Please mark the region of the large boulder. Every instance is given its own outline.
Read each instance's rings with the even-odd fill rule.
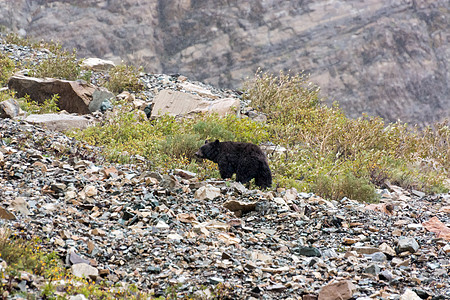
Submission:
[[[229,98],[213,100],[205,100],[201,97],[193,94],[169,90],[161,90],[156,96],[153,101],[154,105],[152,111],[151,116],[154,117],[160,116],[165,114],[172,115],[191,115],[201,113],[216,113],[219,115],[225,115],[229,113],[234,113],[240,109],[240,99]]]
[[[89,105],[92,100],[93,92],[99,88],[81,81],[72,81],[49,78],[37,78],[18,75],[16,75],[11,77],[8,83],[9,88],[16,91],[18,97],[23,97],[27,94],[30,96],[31,100],[41,103],[50,98],[55,94],[60,95],[58,106],[61,110],[64,110],[70,113],[86,114],[90,114]]]

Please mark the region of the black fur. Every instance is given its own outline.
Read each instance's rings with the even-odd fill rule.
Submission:
[[[272,181],[272,177],[267,158],[263,151],[256,145],[250,143],[234,142],[220,142],[217,140],[213,142],[205,141],[205,144],[195,153],[197,157],[208,159],[218,164],[219,169],[222,179],[231,178],[234,173],[236,173],[236,181],[243,183],[249,182],[251,179],[255,178],[255,184],[263,188],[271,187]]]

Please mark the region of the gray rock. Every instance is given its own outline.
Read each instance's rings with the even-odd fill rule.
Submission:
[[[408,237],[403,237],[403,236],[398,239],[398,244],[396,250],[397,253],[401,253],[407,251],[412,252],[410,253],[415,253],[420,247],[416,240],[414,238]]]
[[[165,114],[172,115],[191,115],[201,113],[216,113],[219,115],[225,115],[229,113],[235,113],[235,111],[239,111],[240,105],[239,99],[220,99],[211,101],[205,100],[198,96],[189,93],[167,90],[163,90],[157,94],[157,95],[153,100],[154,105],[151,112],[151,117],[157,117]]]
[[[72,274],[77,277],[83,277],[88,278],[95,279],[98,277],[99,273],[98,269],[91,266],[85,263],[77,263],[79,264],[72,265],[71,270],[72,270]]]
[[[111,100],[115,98],[114,94],[109,91],[105,88],[100,88],[95,90],[92,94],[92,100],[89,104],[89,111],[92,112],[100,110],[105,111],[107,110],[105,109],[101,109],[103,104],[104,105],[108,105],[103,103],[109,103],[109,106],[111,106]]]
[[[322,255],[319,249],[312,247],[301,246],[297,248],[294,248],[294,251],[298,253],[300,255],[310,257],[321,257]]]
[[[26,117],[25,120],[30,123],[47,129],[52,130],[63,132],[72,129],[84,129],[88,127],[93,124],[93,120],[87,118],[82,116],[71,115],[59,113],[50,113],[48,114],[33,114]]]
[[[81,64],[81,68],[89,70],[98,71],[107,71],[113,67],[115,66],[114,62],[110,60],[106,60],[92,57],[90,58],[83,59],[83,60]]]
[[[380,262],[384,262],[387,261],[387,257],[384,253],[380,252],[375,252],[377,253],[373,253],[371,256],[372,261]]]
[[[380,272],[380,268],[379,266],[375,264],[373,264],[369,265],[366,269],[365,267],[364,272],[365,273],[373,275],[378,275]]]
[[[15,118],[22,114],[23,114],[23,112],[20,108],[19,103],[14,99],[13,98],[0,102],[0,118]]]

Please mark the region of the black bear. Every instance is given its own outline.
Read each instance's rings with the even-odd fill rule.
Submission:
[[[206,158],[218,164],[219,169],[222,179],[231,178],[234,173],[236,173],[236,181],[243,183],[249,182],[253,178],[255,178],[255,184],[263,188],[271,187],[272,181],[272,177],[266,156],[262,150],[255,144],[239,142],[220,142],[217,140],[213,142],[205,141],[205,144],[194,154],[200,158]]]

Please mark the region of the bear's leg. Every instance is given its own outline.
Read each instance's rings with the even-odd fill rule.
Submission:
[[[267,188],[271,187],[272,183],[272,177],[270,169],[268,165],[265,161],[261,161],[259,170],[255,179],[255,184],[262,188]]]
[[[234,173],[234,171],[233,167],[226,163],[219,163],[218,165],[220,174],[223,180],[224,179],[231,178]]]
[[[256,170],[254,170],[254,166],[246,165],[241,165],[236,172],[236,181],[243,183],[247,183],[248,182],[252,179],[256,177],[257,173],[256,174]]]

